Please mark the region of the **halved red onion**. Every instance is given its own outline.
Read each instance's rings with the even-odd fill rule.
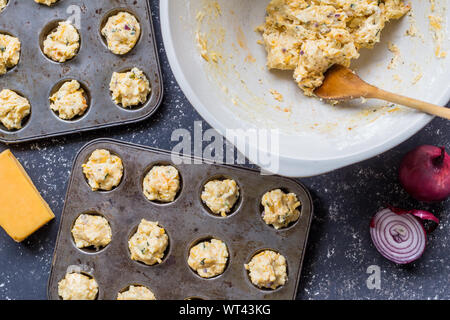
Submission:
[[[439,220],[431,213],[423,210],[406,210],[390,207],[380,211],[372,218],[370,226],[370,232],[373,243],[379,252],[386,258],[398,264],[406,264],[414,261],[421,257],[426,247],[426,232],[424,227],[419,219],[430,220],[438,224]]]

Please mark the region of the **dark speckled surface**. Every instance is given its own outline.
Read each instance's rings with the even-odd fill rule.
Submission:
[[[404,192],[397,181],[397,169],[402,156],[409,150],[420,144],[444,145],[449,148],[450,122],[436,118],[422,131],[396,148],[367,161],[321,176],[301,180],[310,190],[314,198],[315,212],[298,295],[298,299],[450,299],[450,250],[449,221],[450,201],[432,205],[417,203]],[[179,128],[193,129],[194,121],[201,119],[181,92],[171,72],[165,55],[159,30],[158,0],[151,0],[162,68],[164,77],[165,95],[162,106],[150,120],[135,125],[109,129],[10,147],[21,162],[57,216],[55,220],[20,244],[14,242],[0,229],[0,299],[46,299],[47,281],[65,193],[73,159],[78,149],[90,140],[101,137],[108,137],[159,148],[170,149],[176,144],[169,139],[173,130]],[[380,256],[371,243],[368,227],[371,216],[386,203],[407,208],[421,208],[433,211],[442,221],[437,230],[431,235],[424,256],[415,263],[406,267],[396,266]],[[377,265],[381,270],[381,289],[367,289],[367,267]],[[6,145],[0,145],[0,151],[6,149]],[[209,126],[203,123],[205,130]]]

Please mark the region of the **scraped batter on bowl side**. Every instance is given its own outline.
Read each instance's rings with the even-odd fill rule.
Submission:
[[[267,7],[266,23],[257,28],[262,33],[265,47],[268,54],[267,59],[268,69],[294,70],[294,79],[307,96],[312,96],[314,90],[322,84],[325,72],[334,64],[349,66],[352,59],[358,59],[360,48],[371,48],[380,41],[380,35],[387,22],[392,19],[398,19],[405,15],[410,9],[410,5],[406,5],[403,0],[363,0],[359,1],[349,0],[272,0]]]

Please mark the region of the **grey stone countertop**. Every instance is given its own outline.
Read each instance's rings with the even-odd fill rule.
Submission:
[[[302,299],[450,299],[450,250],[449,221],[450,201],[429,205],[416,202],[404,192],[398,182],[397,173],[402,156],[411,149],[422,144],[427,144],[450,147],[449,140],[450,122],[436,118],[415,136],[392,150],[366,161],[324,175],[300,180],[311,190],[314,201],[315,210],[297,298]],[[149,120],[136,124],[18,145],[9,146],[20,161],[56,215],[56,219],[20,244],[14,242],[0,228],[0,299],[46,299],[47,282],[65,194],[73,160],[78,150],[89,141],[102,137],[109,137],[129,142],[170,150],[176,143],[170,141],[172,131],[178,128],[185,128],[192,132],[195,121],[202,121],[200,117],[186,99],[173,77],[163,47],[159,23],[159,1],[152,0],[153,16],[165,86],[163,103],[157,112]],[[388,203],[399,207],[428,209],[433,212],[442,220],[437,230],[428,237],[427,249],[421,259],[409,266],[398,266],[383,258],[376,250],[371,241],[369,233],[369,221],[378,210]],[[367,269],[371,266],[378,266],[381,271],[380,289],[369,289],[366,282],[369,276]],[[0,143],[0,152],[8,147]],[[208,124],[203,121],[203,128],[209,128]]]

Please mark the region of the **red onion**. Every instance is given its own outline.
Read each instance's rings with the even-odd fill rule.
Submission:
[[[426,243],[426,232],[424,227],[419,219],[430,220],[438,224],[439,220],[432,213],[421,210],[411,210],[409,211],[390,207],[379,212],[372,218],[370,225],[370,232],[373,243],[379,252],[386,258],[398,264],[406,264],[414,261],[421,257],[425,249]]]
[[[425,201],[429,202],[445,200],[450,194],[450,157],[445,151],[444,147],[439,148],[434,146],[427,145],[423,145],[409,152],[404,158],[401,164],[399,174],[400,182],[404,188],[411,196],[420,201]]]

